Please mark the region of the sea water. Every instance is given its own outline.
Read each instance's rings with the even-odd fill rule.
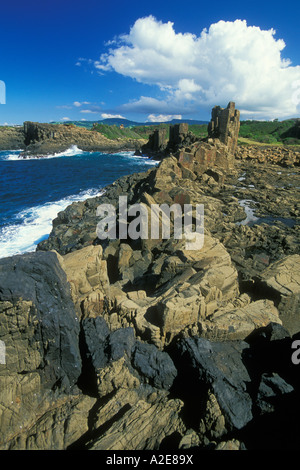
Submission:
[[[19,157],[21,150],[11,151],[0,151],[0,258],[28,252],[35,251],[37,244],[42,240],[47,238],[52,228],[52,220],[72,202],[84,200],[102,194],[106,186],[122,176],[145,171],[158,163],[145,156],[135,156],[133,152],[123,152],[112,154],[107,154],[99,152],[85,152],[73,146],[66,151],[42,158],[35,158],[23,159]]]

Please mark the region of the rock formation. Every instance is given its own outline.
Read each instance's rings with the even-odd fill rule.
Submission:
[[[155,158],[160,159],[173,154],[182,166],[188,171],[192,171],[196,176],[202,174],[209,168],[215,167],[227,170],[234,167],[234,157],[237,146],[237,142],[240,124],[240,115],[239,111],[235,109],[235,103],[230,102],[225,110],[218,106],[212,109],[212,117],[208,127],[208,138],[200,140],[195,137],[188,129],[188,124],[184,123],[177,124],[170,126],[169,135],[169,141],[165,140],[165,129],[156,129],[150,137],[148,143],[142,147],[142,151],[150,154]]]
[[[214,107],[212,111],[212,117],[208,127],[208,133],[210,138],[217,138],[224,144],[228,147],[231,153],[234,153],[237,147],[237,140],[239,132],[240,124],[240,112],[234,108],[236,103],[230,102],[225,110],[219,106]]]
[[[299,206],[299,170],[294,162],[292,167],[281,166],[274,162],[235,158],[239,114],[230,103],[227,109],[213,109],[210,137],[204,141],[191,140],[187,128],[180,126],[171,131],[172,152],[164,155],[159,165],[147,172],[123,177],[106,188],[103,195],[73,204],[57,215],[49,239],[40,243],[36,252],[0,260],[0,340],[6,344],[6,363],[0,365],[0,449],[168,450],[176,452],[185,451],[233,449],[296,449],[299,441],[298,413],[299,409],[299,365],[291,360],[294,342],[299,340]],[[120,195],[127,196],[129,206],[139,202],[148,212],[152,204],[204,204],[204,246],[198,250],[186,250],[185,239],[130,239],[100,240],[97,236],[97,207],[103,203],[117,204]],[[257,202],[256,216],[280,218],[279,223],[245,224],[248,206],[240,202]]]
[[[83,127],[77,127],[73,125],[40,123],[25,121],[23,127],[13,128],[0,128],[0,149],[6,150],[9,149],[21,149],[24,151],[20,154],[20,158],[45,156],[64,151],[75,145],[83,151],[115,152],[121,150],[138,150],[145,140],[123,139],[110,140],[100,133],[96,131],[87,129]]]
[[[73,145],[77,145],[82,151],[96,151],[111,152],[121,150],[137,150],[144,141],[139,142],[135,140],[124,139],[123,141],[115,140],[111,140],[107,138],[99,132],[93,130],[89,130],[83,127],[77,127],[72,125],[60,124],[45,124],[30,122],[24,122],[24,141],[26,146],[24,151],[20,156],[24,158],[27,156],[33,156],[46,155],[64,151]]]

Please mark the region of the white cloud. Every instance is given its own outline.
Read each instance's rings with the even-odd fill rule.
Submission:
[[[299,103],[294,99],[295,91],[291,85],[300,79],[300,65],[292,66],[291,61],[281,58],[285,44],[282,39],[276,39],[274,29],[263,30],[256,26],[248,26],[245,20],[220,21],[203,30],[199,36],[189,33],[176,33],[172,22],[163,23],[150,16],[137,20],[130,30],[129,34],[121,36],[114,46],[95,63],[95,67],[103,72],[111,70],[145,84],[158,86],[165,96],[162,101],[149,97],[141,97],[141,99],[123,106],[125,109],[145,105],[153,107],[147,112],[167,114],[177,112],[169,109],[170,106],[178,112],[185,112],[190,107],[210,107],[216,105],[226,106],[229,101],[235,101],[238,108],[249,114],[256,112],[260,116],[271,117],[282,117],[296,114]]]
[[[96,114],[100,112],[99,111],[90,109],[83,109],[79,111],[81,112],[80,113],[92,114]]]
[[[65,117],[61,118],[61,121],[68,121],[72,120],[68,117]]]
[[[154,122],[165,122],[170,121],[173,119],[182,119],[182,115],[164,115],[162,114],[158,115],[152,114],[148,116],[147,121]]]
[[[119,114],[112,114],[106,113],[102,113],[101,116],[104,119],[115,118],[126,119],[125,117]]]
[[[88,105],[91,103],[87,101],[80,102],[78,101],[74,101],[73,104],[75,107],[81,107],[83,105]]]

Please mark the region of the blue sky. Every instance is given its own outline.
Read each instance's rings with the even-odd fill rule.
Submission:
[[[299,4],[289,1],[217,1],[143,1],[61,0],[15,0],[1,5],[0,54],[0,100],[4,82],[6,89],[6,104],[0,104],[0,124],[20,124],[26,120],[46,122],[70,119],[75,120],[96,120],[111,116],[119,116],[142,122],[173,118],[209,120],[212,105],[226,106],[231,99],[242,112],[242,118],[266,119],[300,117],[300,91]]]

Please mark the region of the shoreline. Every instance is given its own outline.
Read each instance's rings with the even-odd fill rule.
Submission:
[[[23,148],[22,156],[37,157],[41,156],[45,157],[50,154],[60,153],[65,151],[73,145],[75,145],[85,151],[91,152],[96,151],[111,153],[122,150],[135,151],[139,150],[146,141],[142,139],[127,139],[129,138],[111,140],[107,138],[102,134],[96,131],[88,130],[84,128],[71,126],[66,126],[63,124],[45,124],[30,122],[24,122],[23,126],[19,128],[0,129],[0,149],[5,151],[5,147],[16,150]]]
[[[77,201],[85,201],[90,198],[103,193],[104,189],[100,191],[96,186],[91,183],[92,186],[83,190],[77,194],[70,188],[71,193],[67,196],[53,200],[53,198],[47,199],[42,203],[38,203],[20,211],[15,213],[9,223],[6,223],[1,230],[0,252],[2,257],[10,256],[27,252],[29,246],[34,247],[29,251],[35,251],[37,245],[36,238],[48,236],[52,229],[52,220],[56,217],[58,212],[63,210],[71,203]],[[114,154],[120,161],[128,162],[128,172],[133,164],[138,172],[141,165],[146,168],[151,168],[156,163],[148,161],[148,157],[134,156],[134,151],[126,151],[113,154],[97,153],[97,162],[102,162],[103,158],[108,159],[107,164],[114,159]],[[70,155],[66,155],[66,159],[74,157],[76,165],[77,152],[80,158],[81,153],[90,159],[93,158],[93,153],[87,152],[80,152],[75,151]],[[17,158],[17,150],[5,161],[10,161],[15,162],[18,166],[18,160],[25,161]],[[45,162],[50,158],[64,158],[64,153],[43,158]],[[27,158],[27,162],[33,162],[33,167],[37,169],[37,165],[34,166],[35,158]],[[16,166],[17,176],[22,170],[22,166],[19,170]],[[45,231],[45,223],[48,227],[48,232]],[[2,155],[9,153],[3,151]],[[89,165],[93,165],[91,159]],[[7,238],[3,239],[6,233]],[[32,240],[29,239],[30,233]]]

